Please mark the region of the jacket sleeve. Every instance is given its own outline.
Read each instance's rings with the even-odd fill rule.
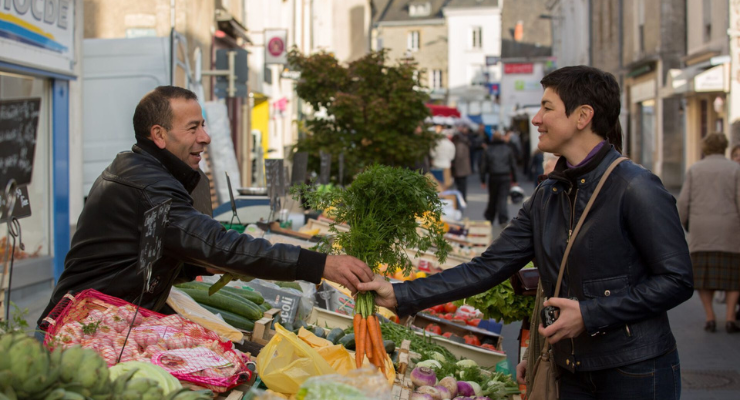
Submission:
[[[193,207],[191,198],[184,189],[180,190],[163,187],[147,187],[146,194],[151,205],[159,204],[168,199],[173,199],[170,211],[165,240],[165,251],[168,255],[181,260],[187,264],[216,268],[227,272],[267,279],[284,280],[303,280],[315,283],[320,283],[327,255],[284,244],[271,244],[269,241],[231,230],[227,231],[219,222],[199,212]]]
[[[689,226],[690,202],[691,192],[691,170],[689,170],[687,174],[678,199],[677,206],[681,224],[688,232]]]
[[[529,211],[532,203],[533,196],[524,205],[518,214],[482,255],[468,262],[428,277],[393,285],[398,305],[397,310],[400,316],[413,314],[431,306],[472,296],[488,290],[507,279],[517,271],[526,265],[534,257],[533,237]]]
[[[580,301],[581,311],[587,333],[592,334],[620,326],[626,322],[642,320],[668,310],[689,299],[693,293],[693,279],[692,266],[684,232],[681,226],[674,198],[662,185],[659,179],[650,172],[646,171],[631,180],[624,193],[620,207],[625,230],[643,262],[648,269],[646,276],[642,281],[634,283],[626,290],[607,296]]]

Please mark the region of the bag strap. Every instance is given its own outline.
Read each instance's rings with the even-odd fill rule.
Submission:
[[[581,228],[594,202],[610,174],[615,169],[618,164],[629,159],[626,157],[621,157],[613,161],[602,176],[598,184],[590,198],[575,228],[569,237],[567,245],[562,259],[553,297],[558,297],[560,290],[564,273],[565,267],[567,263],[568,257],[575,239]],[[543,354],[545,354],[549,348],[549,342],[545,341],[545,345],[543,347]]]

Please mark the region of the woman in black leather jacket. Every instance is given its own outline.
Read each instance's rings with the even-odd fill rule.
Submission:
[[[671,399],[680,397],[680,370],[676,342],[669,325],[667,311],[691,297],[693,290],[691,261],[674,199],[651,172],[629,160],[618,165],[607,180],[574,242],[566,267],[559,298],[549,299],[544,305],[560,308],[560,316],[551,326],[538,330],[552,345],[555,363],[560,367],[560,399]],[[612,137],[621,139],[618,118],[620,110],[619,87],[612,75],[591,67],[580,66],[563,68],[546,76],[541,82],[545,89],[540,110],[532,121],[540,133],[538,147],[543,151],[562,155],[554,170],[525,203],[516,217],[482,255],[466,263],[427,278],[391,285],[379,276],[374,282],[358,285],[359,290],[376,290],[378,304],[396,309],[400,315],[408,315],[434,305],[471,296],[489,289],[508,278],[532,259],[536,258],[545,295],[552,296],[567,242],[600,178],[611,163],[621,155],[607,139]]]

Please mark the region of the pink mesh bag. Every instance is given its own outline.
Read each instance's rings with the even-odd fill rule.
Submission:
[[[69,347],[77,344],[95,350],[105,359],[109,366],[115,365],[120,354],[120,362],[135,360],[148,362],[161,366],[178,379],[222,393],[243,381],[251,379],[251,371],[247,369],[244,355],[235,351],[230,341],[221,341],[216,333],[177,315],[164,315],[141,307],[136,315],[136,306],[122,299],[107,295],[93,289],[87,289],[75,295],[67,294],[44,319],[40,327],[46,333],[44,344],[51,350],[58,346]],[[124,340],[133,320],[134,325],[124,347]]]

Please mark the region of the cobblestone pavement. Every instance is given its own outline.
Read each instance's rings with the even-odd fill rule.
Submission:
[[[740,400],[740,334],[728,335],[724,329],[725,321],[718,318],[717,324],[718,328],[717,333],[708,333],[703,330],[705,319],[703,309],[697,293],[690,300],[669,311],[669,318],[673,332],[677,340],[681,362],[682,376],[682,400]],[[468,177],[468,207],[462,216],[477,220],[483,219],[483,215],[488,199],[487,191],[481,188],[478,174]],[[509,357],[510,370],[514,371],[518,350],[518,342],[517,338],[521,323],[513,323],[505,326],[502,331],[504,349]],[[520,184],[527,194],[531,194],[535,186],[530,181]],[[714,303],[715,311],[718,317],[724,316],[724,304]],[[518,212],[520,205],[509,204],[509,215],[512,219]],[[494,239],[504,228],[499,226],[493,226]]]

